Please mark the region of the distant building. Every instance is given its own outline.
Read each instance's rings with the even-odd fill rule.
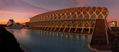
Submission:
[[[112,21],[108,23],[109,27],[117,27],[117,21]]]
[[[7,21],[7,26],[12,26],[16,23],[15,22],[13,19],[9,19],[8,23]]]
[[[19,23],[14,23],[16,22],[12,19],[9,19],[8,23],[7,24],[8,28],[13,29],[20,29],[24,27],[25,26]]]

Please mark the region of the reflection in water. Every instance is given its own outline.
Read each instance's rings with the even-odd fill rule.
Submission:
[[[14,34],[14,36],[19,40],[17,41],[21,40],[22,41],[21,39],[28,40],[30,40],[30,36],[26,34],[29,34],[29,30],[25,29],[20,30],[14,29],[15,30],[11,29],[8,29],[10,32]]]
[[[7,29],[12,33],[13,33],[15,37],[16,37],[20,44],[30,52],[92,52],[88,47],[88,43],[90,42],[91,36],[92,35],[83,35],[75,34],[67,33],[55,32],[51,32],[36,30],[23,29],[19,30],[15,29]]]

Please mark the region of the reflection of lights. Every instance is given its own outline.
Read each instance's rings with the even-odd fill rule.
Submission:
[[[66,39],[68,38],[68,35],[65,35]]]
[[[83,34],[81,38],[83,40],[85,40],[85,36]]]
[[[58,33],[56,35],[58,38]]]
[[[79,40],[79,35],[76,35],[76,39]]]
[[[24,29],[20,30],[14,29],[15,30],[12,29],[14,35],[17,39],[21,39],[30,40],[30,36],[29,33],[30,35],[29,31],[30,32],[28,29]]]
[[[61,37],[63,37],[63,34],[61,34]]]
[[[54,35],[53,36],[54,38],[55,34],[50,32],[50,34]]]
[[[88,41],[91,41],[92,35],[91,35],[89,36],[88,37]]]
[[[73,39],[73,35],[70,35],[71,41]]]

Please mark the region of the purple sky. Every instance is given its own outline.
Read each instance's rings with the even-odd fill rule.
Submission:
[[[49,10],[55,10],[65,8],[77,7],[88,6],[96,6],[107,7],[109,11],[109,13],[108,17],[110,18],[111,16],[112,20],[118,20],[118,18],[119,10],[118,12],[119,6],[118,8],[119,2],[118,4],[119,0],[23,0],[26,1],[28,3],[29,3],[35,6],[43,8]]]
[[[0,21],[2,21],[7,20],[11,18],[18,19],[22,19],[20,20],[25,19],[27,19],[35,15],[45,12],[55,10],[66,8],[78,7],[87,6],[98,6],[107,7],[109,11],[109,15],[108,17],[113,20],[118,20],[118,18],[119,10],[118,12],[119,6],[118,8],[119,2],[118,4],[119,0],[0,0]]]

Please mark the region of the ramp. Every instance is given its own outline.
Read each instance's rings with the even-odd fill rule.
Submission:
[[[108,44],[109,44],[107,32],[107,28],[105,19],[98,19],[97,18],[96,23],[92,37],[92,39],[90,45],[92,48],[99,50],[106,50],[110,49]]]

